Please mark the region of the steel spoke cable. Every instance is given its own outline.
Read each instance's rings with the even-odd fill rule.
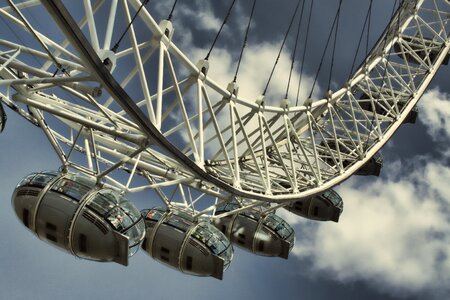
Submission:
[[[370,0],[369,9],[370,13],[369,14],[368,20],[366,41],[365,50],[365,55],[366,57],[365,64],[367,67],[367,63],[368,59],[367,60],[368,55],[370,38],[371,21],[372,17],[372,10],[373,0]]]
[[[238,73],[240,68],[241,62],[243,55],[245,47],[246,48],[249,32],[250,27],[256,5],[256,0],[254,0],[253,3],[249,19],[245,34],[244,41],[241,50],[237,65],[233,82],[236,82],[237,80]]]
[[[369,14],[371,14],[372,2],[371,0],[368,7],[368,8],[363,26],[361,32],[358,43],[356,51],[352,64],[348,77],[348,79],[350,79],[353,73],[356,62],[357,57],[360,50],[364,35],[364,34],[366,31],[367,23],[369,19]]]
[[[370,138],[370,134],[373,129],[374,125],[375,118],[376,112],[376,107],[374,113],[373,111],[373,115],[371,121],[369,132],[363,149],[368,149],[368,145]],[[384,68],[383,74],[382,83],[384,83],[386,76],[387,71],[387,67],[391,57],[389,55],[388,58]],[[397,1],[399,0],[395,0],[391,14],[391,21],[395,13],[395,8],[397,5]],[[397,25],[397,32],[399,31],[400,27],[400,12],[399,15]],[[386,34],[384,41],[384,47],[387,43],[387,36]],[[403,2],[403,1],[401,0],[399,3],[399,10]],[[372,5],[372,0],[371,1],[370,5]],[[370,18],[369,16],[369,20],[370,22]]]
[[[339,17],[340,13],[340,9],[342,4],[342,0],[340,0],[338,9],[334,18],[327,40],[321,59],[312,87],[309,96],[309,98],[311,98],[321,70],[327,51],[329,45],[331,40],[332,34],[336,25],[338,17]]]
[[[263,96],[264,94],[265,96],[274,73],[275,69],[277,65],[283,49],[290,31],[293,23],[297,14],[300,4],[301,0],[299,0],[297,4],[294,12],[290,21],[288,28],[286,32],[279,51],[268,80],[266,84],[265,88],[263,92]]]
[[[308,20],[307,25],[305,42],[305,46],[304,46],[302,58],[301,63],[301,67],[297,92],[296,103],[296,107],[298,104],[300,91],[304,66],[305,65],[304,63],[308,46],[310,27],[312,14],[314,2],[314,0],[311,0],[309,10]]]
[[[175,0],[170,12],[168,17],[167,20],[170,21],[171,21],[171,20],[173,16],[174,11],[177,4],[178,0]]]
[[[367,69],[368,57],[368,51],[370,35],[371,20],[372,10],[373,0],[370,0],[369,7],[369,11],[367,23],[367,34],[366,38],[365,55],[366,58],[364,62],[365,69]],[[374,127],[374,123],[376,115],[376,106],[374,105],[373,109],[374,109],[371,121],[370,126],[367,137],[366,142],[363,148],[367,150],[370,137],[372,131]],[[368,93],[372,94],[370,91]],[[371,95],[368,96],[371,97]]]
[[[53,62],[57,68],[62,70],[65,74],[69,76],[69,75],[50,50],[47,45],[47,44],[42,41],[42,40],[28,21],[22,13],[12,1],[13,0],[8,0],[9,5],[12,9],[17,15],[29,32],[37,41],[42,47],[49,57]]]
[[[341,6],[342,0],[340,0],[338,11],[338,17],[335,29],[334,41],[333,46],[331,62],[330,70],[329,75],[328,85],[327,89],[329,92],[330,88],[331,82],[334,64],[335,57],[335,53],[337,41],[339,27],[340,15]]]
[[[140,12],[144,6],[148,4],[150,0],[147,0],[143,1],[138,9],[122,34],[116,43],[111,49],[114,53],[116,53],[122,40],[123,39]]]
[[[231,13],[233,7],[236,1],[237,0],[233,0],[222,23],[220,28],[214,39],[210,49],[209,50],[205,58],[205,60],[208,60],[211,53],[224,27],[228,20]]]
[[[13,29],[9,23],[4,19],[3,14],[0,14],[0,18],[2,21],[8,28],[13,34],[16,38],[19,42],[20,40],[21,45],[26,45],[26,44],[22,39],[18,33],[14,30]],[[32,57],[37,63],[39,65],[41,64],[37,58],[33,55]]]
[[[288,99],[289,93],[290,85],[292,74],[294,67],[295,61],[298,45],[300,34],[303,17],[304,9],[304,7],[306,0],[303,0],[302,3],[301,11],[298,23],[298,25],[295,43],[294,50],[292,55],[290,71],[286,91],[285,99]]]
[[[383,74],[383,78],[382,82],[384,83],[385,78],[387,71],[387,66],[390,61],[391,57],[390,54],[387,58],[387,60],[386,64],[384,68]],[[392,10],[391,15],[391,19],[390,17],[391,21],[395,13],[395,9],[397,5],[398,0],[395,0]],[[387,42],[387,36],[388,38],[387,34],[384,39],[383,49],[386,46]],[[397,22],[397,33],[400,27],[400,22]],[[399,8],[401,4],[402,3],[399,3]]]

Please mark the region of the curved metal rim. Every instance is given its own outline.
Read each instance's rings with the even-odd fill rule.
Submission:
[[[147,120],[128,95],[116,81],[105,67],[64,6],[61,1],[46,0],[42,1],[62,29],[76,47],[80,55],[87,61],[92,62],[89,66],[92,73],[96,75],[110,93],[121,104],[124,109],[152,140],[170,152],[181,163],[202,179],[211,183],[223,190],[240,197],[266,201],[290,201],[311,196],[322,192],[344,181],[369,160],[387,141],[398,128],[409,111],[417,102],[431,79],[436,72],[436,68],[426,76],[426,84],[422,84],[420,90],[416,93],[399,119],[393,122],[380,141],[368,151],[366,157],[357,162],[337,177],[330,180],[317,187],[296,194],[268,195],[255,193],[238,189],[206,172],[174,146],[165,138],[152,123]],[[333,94],[332,99],[338,100],[364,77],[360,69],[355,74],[348,87],[341,89]],[[169,50],[175,56],[183,58],[182,62],[187,64],[189,68],[201,78],[203,76],[199,71],[182,53],[173,43]],[[301,112],[313,108],[317,108],[329,103],[329,98],[315,102],[310,108],[303,106],[288,109],[290,113]],[[367,65],[369,69],[373,68],[380,59],[379,55],[375,57],[373,49],[369,56]],[[208,84],[222,94],[230,96],[229,92],[223,89],[206,77]],[[286,113],[285,109],[266,106],[261,109],[268,112]],[[440,64],[450,48],[450,43],[444,48],[436,62]],[[234,99],[241,104],[253,108],[257,108],[256,104],[238,98]],[[405,6],[398,10],[401,12],[413,3],[415,7],[424,1],[405,1]],[[155,23],[154,30],[158,30],[163,40],[167,38],[160,32]],[[390,47],[394,38],[385,47]],[[390,27],[387,27],[385,34]],[[139,4],[139,0],[134,3]]]

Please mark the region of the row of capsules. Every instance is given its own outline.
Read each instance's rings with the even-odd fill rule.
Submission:
[[[221,280],[233,257],[233,249],[231,242],[258,255],[287,258],[295,239],[293,228],[275,213],[263,214],[255,209],[232,213],[240,205],[236,202],[230,202],[217,208],[212,222],[207,220],[198,220],[186,211],[178,208],[169,209],[157,207],[140,211],[118,191],[108,188],[99,187],[95,180],[84,175],[67,172],[44,171],[27,175],[17,186],[12,197],[12,203],[17,216],[25,226],[43,240],[79,258],[103,262],[114,262],[127,266],[129,257],[135,254],[140,247],[155,259],[184,273],[200,276],[211,276]],[[342,200],[335,192],[329,192],[320,196],[292,203],[287,209],[296,214],[312,219],[337,221],[342,209]]]

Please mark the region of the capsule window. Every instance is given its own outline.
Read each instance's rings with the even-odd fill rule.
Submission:
[[[87,252],[87,239],[86,235],[82,234],[80,234],[79,237],[79,248],[80,252],[85,253]]]
[[[47,222],[46,225],[46,229],[52,231],[56,231],[57,228],[54,224],[50,223]]]
[[[47,233],[46,234],[46,239],[54,242],[57,243],[57,239],[53,234]]]
[[[37,173],[33,173],[27,176],[23,179],[17,184],[17,187],[19,187],[23,186],[28,185],[31,180],[36,174]]]
[[[47,222],[46,225],[47,232],[46,233],[46,237],[47,239],[56,243],[57,243],[56,232],[57,228],[54,224]]]
[[[73,199],[77,201],[80,201],[84,196],[87,193],[91,190],[89,187],[83,185],[71,180],[65,178],[61,178],[52,188],[52,190],[63,194],[68,196]]]
[[[125,214],[126,213],[119,208],[120,207],[114,207],[110,212],[107,217],[107,219],[111,224],[114,228],[120,231],[124,230],[130,227],[133,223],[129,216]]]
[[[238,243],[244,245],[245,243],[246,236],[243,234],[239,233],[238,236]]]
[[[164,253],[169,254],[170,252],[170,250],[164,247],[161,247],[161,252]]]
[[[226,225],[222,225],[222,230],[220,230],[224,233],[226,233],[226,228],[227,230]]]
[[[259,244],[259,251],[263,252],[264,250],[264,241],[260,241]]]
[[[53,179],[56,176],[53,174],[38,174],[30,181],[29,185],[35,186],[43,188],[47,185],[49,181]]]
[[[187,232],[189,228],[190,228],[192,223],[185,219],[180,216],[175,215],[168,219],[167,224],[181,230],[181,231],[186,232]]]
[[[188,270],[192,270],[193,262],[193,258],[191,256],[187,256],[186,263],[186,269]]]
[[[108,213],[108,211],[114,207],[114,203],[104,196],[98,193],[95,197],[88,205],[89,209],[90,208],[103,217],[104,216]]]
[[[23,209],[22,216],[23,224],[27,227],[29,228],[29,210],[27,209]]]
[[[294,208],[299,211],[302,211],[303,206],[303,202],[299,201],[294,204]]]
[[[314,213],[313,211],[314,216],[318,216],[319,211],[319,207],[317,206],[315,207],[314,208]]]
[[[169,262],[169,258],[163,255],[161,255],[160,258],[165,261],[168,262]]]

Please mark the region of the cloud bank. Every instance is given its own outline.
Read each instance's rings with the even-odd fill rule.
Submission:
[[[309,259],[312,263],[312,269],[318,274],[335,278],[341,282],[363,281],[391,294],[410,295],[420,292],[433,293],[434,290],[449,292],[450,272],[450,177],[450,166],[444,163],[450,158],[448,150],[438,158],[424,157],[412,157],[407,159],[415,162],[404,162],[398,161],[385,166],[383,171],[386,176],[369,181],[354,177],[336,188],[345,201],[344,211],[339,223],[315,223],[297,218],[292,215],[288,216],[289,220],[296,224],[298,240],[292,254],[302,259]],[[423,96],[421,107],[421,118],[434,140],[447,139],[444,143],[449,146],[450,130],[449,126],[450,106],[448,96],[437,89],[432,89]]]

